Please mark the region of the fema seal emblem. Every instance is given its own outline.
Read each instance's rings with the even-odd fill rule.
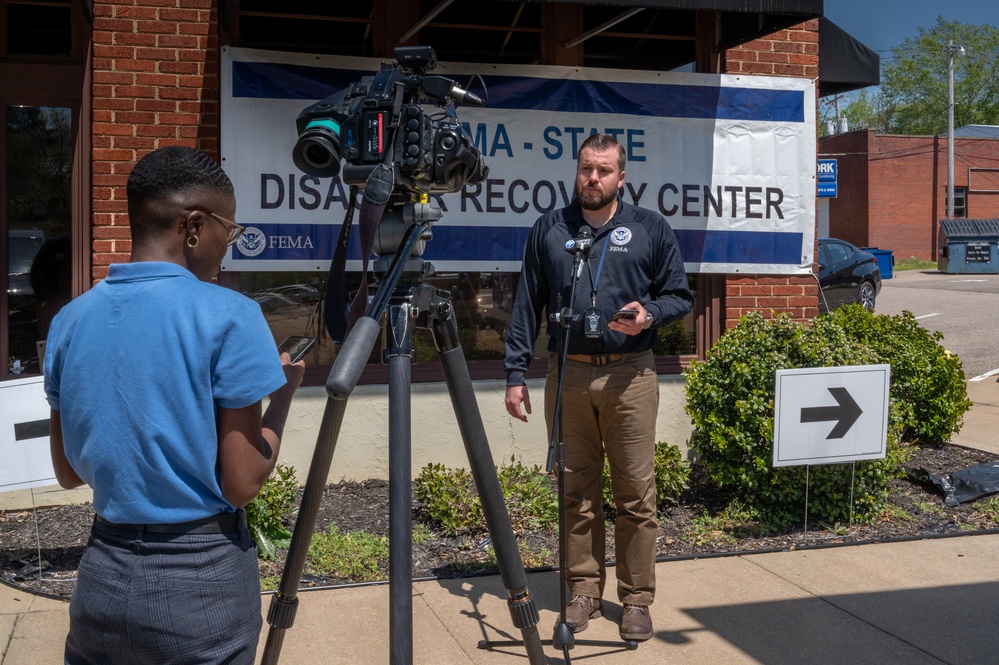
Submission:
[[[621,246],[628,244],[632,238],[632,232],[627,228],[618,228],[613,231],[610,236],[610,240],[614,245]]]
[[[258,227],[246,227],[244,231],[237,241],[236,246],[243,255],[250,257],[256,256],[263,252],[266,246],[266,236]]]

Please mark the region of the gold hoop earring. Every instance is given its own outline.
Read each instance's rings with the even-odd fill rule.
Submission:
[[[186,241],[187,246],[192,249],[197,247],[199,243],[199,237],[195,235],[189,235]]]

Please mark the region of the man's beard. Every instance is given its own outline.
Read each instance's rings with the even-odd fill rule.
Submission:
[[[613,190],[605,194],[595,189],[590,189],[580,188],[576,186],[576,194],[582,208],[593,211],[600,210],[611,204],[617,198],[617,192]]]

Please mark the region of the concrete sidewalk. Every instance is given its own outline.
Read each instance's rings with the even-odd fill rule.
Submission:
[[[658,564],[659,601],[651,608],[657,634],[633,651],[585,645],[584,640],[616,640],[620,605],[605,601],[605,617],[593,620],[570,653],[571,659],[636,665],[671,662],[699,665],[757,663],[798,665],[985,664],[999,661],[999,580],[999,534],[671,562]],[[498,575],[471,579],[419,582],[413,584],[413,663],[456,664],[526,663],[526,650],[520,646],[479,650],[478,641],[520,639],[511,626],[502,585]],[[388,585],[300,593],[296,624],[286,633],[279,660],[287,664],[328,662],[360,664],[389,662],[388,621]],[[0,635],[8,638],[3,665],[59,664],[68,623],[67,604],[0,587]],[[528,584],[540,603],[539,637],[549,640],[556,615],[558,573],[529,574]],[[544,647],[550,663],[565,662],[556,650]],[[265,622],[260,655],[268,628]]]
[[[659,597],[652,609],[656,635],[633,651],[582,644],[586,640],[616,640],[621,605],[604,600],[605,617],[593,620],[570,653],[571,659],[635,665],[670,662],[707,665],[753,663],[800,665],[991,664],[999,662],[999,534],[664,562],[657,565]],[[480,640],[519,640],[520,632],[513,629],[500,576],[417,582],[413,586],[413,662],[438,665],[528,663],[523,646],[479,649]],[[388,585],[301,592],[295,625],[286,632],[280,654],[282,663],[384,663],[389,661],[388,618],[389,589]],[[31,665],[59,663],[68,626],[68,604],[0,586],[0,664]],[[968,384],[969,396],[975,403],[954,443],[999,453],[999,383],[992,378]],[[558,611],[558,573],[546,572],[527,576],[541,616],[538,631],[542,640],[549,640]],[[565,662],[560,653],[548,646],[544,650],[551,664]],[[259,660],[269,627],[264,623]],[[265,616],[271,599],[265,595],[263,609]]]

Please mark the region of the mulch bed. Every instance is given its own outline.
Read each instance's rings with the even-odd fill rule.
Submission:
[[[690,530],[693,519],[721,507],[719,495],[694,469],[690,489],[661,515],[658,554],[662,559],[700,557],[785,550],[978,533],[999,527],[982,507],[983,499],[953,507],[944,506],[942,494],[935,489],[903,478],[892,480],[891,502],[895,508],[883,519],[871,524],[840,525],[831,529],[816,523],[800,523],[761,537],[750,529]],[[0,512],[0,581],[33,593],[68,599],[75,584],[76,571],[88,537],[94,513],[89,503],[21,511]],[[333,483],[326,488],[315,529],[322,532],[334,523],[342,533],[362,530],[377,535],[388,535],[389,484],[384,480]],[[497,571],[490,555],[488,534],[451,538],[434,532],[429,539],[418,538],[413,549],[413,578],[442,577]],[[937,475],[951,473],[979,463],[997,461],[995,455],[958,446],[918,446],[908,465]],[[545,530],[518,534],[528,569],[557,566],[557,534]],[[260,561],[261,579],[281,577],[286,551],[279,551],[276,561]],[[355,580],[310,576],[302,580],[302,588],[350,583]],[[608,520],[607,559],[614,559],[613,520]]]

